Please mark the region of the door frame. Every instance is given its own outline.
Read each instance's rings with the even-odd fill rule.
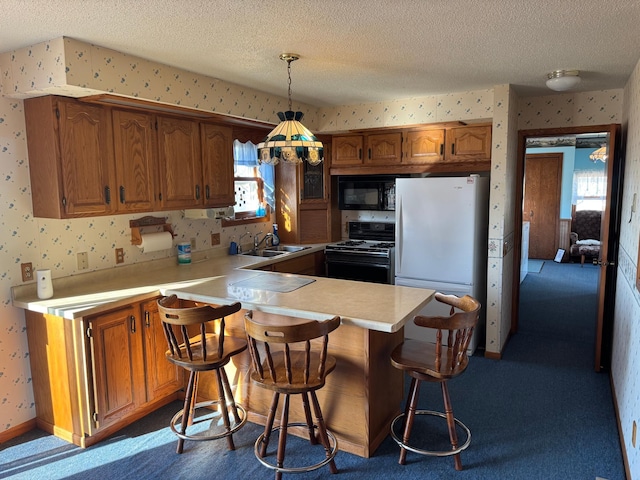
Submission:
[[[613,316],[615,293],[615,282],[618,245],[619,240],[617,234],[620,221],[619,213],[622,191],[622,156],[618,154],[620,143],[620,123],[603,125],[526,130],[518,130],[518,143],[516,173],[516,189],[514,201],[514,259],[519,259],[521,254],[523,189],[526,148],[526,139],[530,137],[554,137],[590,133],[609,133],[608,147],[609,153],[607,164],[607,192],[601,230],[601,250],[599,259],[600,271],[598,283],[598,298],[596,324],[596,335],[594,361],[594,367],[597,372],[608,367],[611,349],[611,333],[613,326]],[[510,336],[518,332],[520,288],[520,261],[513,260],[513,280]]]

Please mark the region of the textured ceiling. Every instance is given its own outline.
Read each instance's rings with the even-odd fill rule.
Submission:
[[[301,59],[292,64],[292,92],[294,100],[318,106],[346,105],[491,88],[499,84],[512,84],[522,97],[554,93],[545,87],[546,73],[558,69],[579,69],[583,80],[576,91],[623,88],[640,56],[640,2],[633,0],[247,0],[0,0],[0,53],[65,36],[285,97],[287,93],[286,63],[277,58],[281,52],[299,53]]]

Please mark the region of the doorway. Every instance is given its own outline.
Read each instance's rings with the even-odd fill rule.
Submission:
[[[596,260],[599,266],[597,292],[598,290],[597,312],[594,312],[596,337],[594,357],[594,367],[597,372],[609,366],[613,320],[613,304],[615,296],[615,283],[618,235],[620,220],[619,210],[621,191],[621,159],[617,156],[620,128],[619,124],[520,131],[518,135],[518,159],[516,179],[515,215],[515,230],[514,258],[521,258],[522,250],[522,239],[526,156],[527,140],[535,138],[551,139],[555,137],[574,137],[587,134],[605,134],[606,139],[602,141],[607,147],[608,159],[606,166],[606,196],[602,218],[600,257]],[[520,296],[520,262],[514,262],[511,334],[517,334]]]

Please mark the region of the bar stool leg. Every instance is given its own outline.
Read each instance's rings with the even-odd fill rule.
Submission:
[[[310,442],[313,446],[317,444],[317,440],[315,434],[309,405],[309,401],[307,392],[303,392],[301,395],[306,421],[308,428]]]
[[[227,432],[231,430],[226,400],[225,397],[225,389],[223,384],[222,375],[220,370],[215,370],[215,376],[217,381],[218,391],[219,406],[221,415]],[[228,446],[230,450],[235,450],[235,447],[232,435],[228,435],[227,437]]]
[[[231,389],[229,381],[224,367],[221,367],[219,371],[222,380],[226,395],[227,400],[228,400],[231,407],[232,412],[234,416],[236,423],[238,423],[241,421],[236,404],[233,393]]]
[[[290,397],[288,393],[285,396],[282,412],[281,421],[279,432],[279,437],[277,455],[277,460],[276,464],[278,468],[282,468],[284,463],[285,454],[286,446],[286,440],[288,428],[289,403]],[[275,476],[276,480],[280,480],[282,477],[282,472],[276,469],[276,474]]]
[[[452,449],[454,450],[458,448],[458,442],[455,424],[455,420],[451,403],[448,390],[447,382],[443,381],[441,385],[446,416]],[[463,470],[460,454],[454,455],[455,469],[459,471]]]
[[[327,459],[331,456],[331,448],[328,436],[326,427],[318,400],[315,391],[309,391],[315,414],[319,432],[319,437],[322,444],[325,450]],[[339,472],[333,458],[329,463],[330,471],[333,475]]]
[[[193,394],[195,387],[196,382],[197,372],[191,370],[188,382],[183,407],[180,431],[181,434],[184,435],[188,424],[190,420],[190,414],[192,410],[192,404]],[[177,447],[176,452],[179,454],[183,453],[184,440],[183,438],[179,438]]]
[[[419,396],[419,390],[420,382],[417,378],[412,378],[409,395],[405,409],[404,427],[403,438],[403,443],[408,444],[410,436],[416,413]],[[406,461],[407,450],[402,445],[398,464],[405,465]]]
[[[266,423],[260,451],[259,453],[262,458],[266,455],[266,451],[269,443],[274,421],[280,394],[278,392],[274,392],[272,399],[272,403],[270,407]]]

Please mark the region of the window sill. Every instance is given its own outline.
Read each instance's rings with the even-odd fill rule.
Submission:
[[[263,223],[267,223],[271,222],[270,208],[267,208],[267,212],[265,216],[260,217],[252,216],[241,216],[241,214],[237,214],[235,219],[227,218],[222,218],[221,223],[222,227],[228,227],[249,224]]]

